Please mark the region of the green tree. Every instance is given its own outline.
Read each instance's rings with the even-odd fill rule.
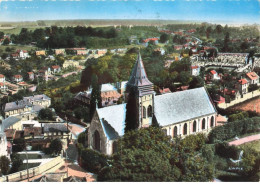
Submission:
[[[21,159],[17,153],[12,153],[11,156],[12,166],[10,172],[10,173],[14,173],[18,172],[20,167],[23,163],[22,159]]]
[[[55,138],[57,139],[52,140],[50,145],[49,150],[51,154],[59,155],[61,153],[62,149],[62,142],[59,138]]]
[[[23,138],[17,138],[19,139],[14,139],[13,141],[12,152],[16,153],[14,152],[20,152],[24,150],[26,146],[25,139]]]
[[[3,45],[9,45],[10,43],[10,42],[9,38],[5,38],[3,42]]]
[[[43,109],[42,108],[39,112],[38,117],[38,119],[43,120],[49,120],[54,121],[55,119],[54,114],[51,109],[47,108]]]
[[[10,165],[9,167],[10,163],[10,160],[5,156],[1,156],[0,159],[0,166],[1,172],[3,175],[7,175],[10,169]]]
[[[97,75],[93,74],[92,77],[92,88],[90,104],[90,114],[91,120],[95,112],[97,107],[96,106],[97,103],[99,109],[100,108],[102,107],[101,90],[101,88],[99,84],[98,83],[98,79]]]
[[[138,129],[139,125],[138,124],[138,106],[136,98],[136,94],[133,88],[131,88],[129,93],[127,102],[126,107],[126,111],[125,128],[125,133],[131,130],[133,130]]]
[[[169,35],[165,33],[164,33],[162,34],[161,34],[160,38],[160,42],[163,43],[164,43],[169,40]]]
[[[224,45],[223,50],[224,52],[228,52],[229,50],[230,34],[228,33],[230,32],[226,32],[224,41]]]
[[[194,76],[189,84],[189,88],[191,89],[201,87],[205,86],[204,85],[204,80],[199,76]]]

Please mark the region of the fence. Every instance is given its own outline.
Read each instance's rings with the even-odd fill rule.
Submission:
[[[254,90],[256,91],[253,91],[243,95],[243,97],[239,96],[238,98],[234,100],[229,103],[224,103],[218,104],[218,107],[224,109],[228,108],[235,105],[243,102],[247,100],[251,99],[255,97],[260,96],[260,91],[258,90]]]
[[[29,173],[29,178],[49,172],[53,172],[57,170],[59,168],[64,164],[64,159],[60,156],[57,157],[50,161],[44,164],[37,167],[32,168],[28,169]],[[27,179],[27,170],[23,170],[3,177],[0,177],[0,182],[16,182],[21,181]]]

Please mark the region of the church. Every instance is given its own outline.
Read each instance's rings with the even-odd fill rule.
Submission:
[[[135,89],[136,95],[136,99],[139,110],[138,115],[139,128],[148,127],[152,124],[152,120],[153,114],[159,126],[165,131],[165,133],[173,138],[178,136],[183,137],[193,134],[202,133],[208,133],[212,128],[216,126],[216,118],[217,112],[210,99],[209,95],[204,87],[188,90],[160,95],[155,95],[153,83],[149,81],[143,63],[140,53],[139,54],[136,63],[133,69],[129,80],[127,84],[128,87]],[[88,131],[88,147],[104,154],[111,155],[116,149],[116,142],[118,138],[123,136],[124,134],[126,111],[126,103],[123,104],[115,105],[102,108],[97,108],[95,113],[91,121]]]

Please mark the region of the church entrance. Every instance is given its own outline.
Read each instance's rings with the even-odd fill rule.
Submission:
[[[95,150],[100,151],[100,141],[101,143],[100,139],[100,135],[98,131],[96,130],[94,134],[93,140],[94,148]]]

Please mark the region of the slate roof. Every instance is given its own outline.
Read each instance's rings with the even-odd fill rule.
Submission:
[[[63,123],[47,123],[49,124],[45,124],[44,127],[44,132],[68,132],[67,126]]]
[[[121,104],[119,105],[115,105],[98,109],[97,110],[98,116],[103,127],[105,133],[109,140],[110,139],[111,140],[116,138],[119,136],[123,136],[124,134],[125,121],[126,109],[126,104]]]
[[[102,84],[101,87],[101,92],[112,91],[117,91],[117,90],[112,84],[106,83],[108,84]]]
[[[18,122],[21,121],[21,118],[12,116],[10,117],[9,117],[3,120],[2,123],[4,127],[4,129],[8,128]]]
[[[210,100],[208,95],[204,87],[183,91],[171,93],[155,96],[154,102],[155,110],[155,115],[158,122],[161,126],[171,125],[172,124],[185,121],[191,119],[216,113],[216,111]],[[126,104],[121,104],[98,109],[97,110],[98,116],[101,124],[104,130],[106,136],[110,141],[124,135],[125,120],[126,110]]]
[[[183,91],[171,93],[155,96],[154,101],[155,106],[154,111],[155,115],[160,126],[164,126],[192,119],[210,114],[212,114],[216,112],[215,108],[214,108],[204,87],[199,88]]]
[[[22,109],[26,107],[26,106],[31,107],[32,105],[31,103],[23,101],[24,100],[21,100],[19,101],[6,103],[5,106],[4,112],[10,111],[13,110]]]
[[[22,100],[29,101],[27,100],[34,101],[48,100],[52,99],[50,98],[44,94],[40,94],[42,95],[36,95],[22,98],[24,99]]]

